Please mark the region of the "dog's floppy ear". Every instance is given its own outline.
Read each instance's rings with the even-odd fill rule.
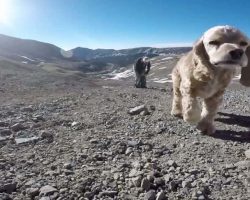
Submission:
[[[250,87],[250,47],[248,47],[246,51],[246,54],[248,58],[248,64],[247,66],[242,68],[241,70],[241,74],[240,83],[245,86]]]
[[[203,37],[201,38],[197,41],[195,43],[193,47],[193,51],[195,56],[195,59],[198,59],[204,62],[205,60],[205,62],[209,60],[207,59],[209,59],[205,49],[203,41]]]
[[[195,66],[194,68],[193,75],[195,79],[204,82],[206,82],[214,78],[214,74],[209,61],[209,57],[205,49],[203,41],[203,37],[202,37],[194,44],[193,49],[193,61]]]

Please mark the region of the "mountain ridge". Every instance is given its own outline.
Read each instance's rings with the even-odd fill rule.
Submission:
[[[103,57],[120,56],[125,56],[129,55],[142,54],[147,55],[150,57],[162,53],[182,53],[187,51],[191,49],[190,47],[168,47],[164,48],[146,47],[140,47],[115,50],[117,49],[106,49],[102,48],[92,49],[85,47],[77,47],[67,51],[53,44],[46,42],[42,42],[37,40],[27,39],[23,39],[11,36],[0,34],[0,56],[7,56],[11,57],[16,56],[24,56],[28,57],[29,56],[33,57],[32,60],[37,58],[41,60],[46,59],[44,60],[63,59],[70,59],[87,60],[99,58]]]
[[[22,39],[18,38],[1,34],[0,35],[0,60],[6,60],[26,65],[33,65],[37,67],[42,67],[45,65],[53,66],[68,70],[78,70],[82,72],[109,72],[118,69],[130,66],[134,63],[136,59],[143,56],[147,56],[151,58],[161,55],[161,54],[168,55],[175,54],[173,55],[185,53],[192,48],[187,47],[173,47],[165,48],[143,47],[116,50],[114,49],[92,49],[84,47],[77,47],[73,49],[66,51],[56,45],[44,42],[36,41],[38,40]],[[47,66],[44,67],[47,69]]]

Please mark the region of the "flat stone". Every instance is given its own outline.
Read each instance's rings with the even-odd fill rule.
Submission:
[[[147,178],[143,178],[141,182],[141,187],[144,191],[148,191],[150,188],[151,183],[150,182]]]
[[[236,163],[235,162],[235,166],[236,166],[241,169],[243,169],[250,168],[250,161],[248,160],[243,160],[245,161],[240,161]]]
[[[145,105],[142,105],[138,106],[134,108],[130,109],[128,113],[131,115],[137,115],[141,113],[143,111],[148,111],[148,110]]]
[[[11,130],[15,131],[16,132],[21,131],[19,130],[24,130],[25,128],[21,123],[17,123],[11,126]]]
[[[32,107],[30,106],[26,107],[24,107],[20,110],[22,111],[25,112],[33,112],[34,111]]]
[[[155,200],[156,198],[156,194],[154,190],[149,190],[151,191],[148,191],[144,197],[144,200]]]
[[[72,170],[64,169],[63,171],[66,176],[71,175],[75,174],[74,173]]]
[[[57,190],[57,189],[49,185],[47,185],[40,188],[40,194],[38,195],[43,196],[48,196],[58,191]]]
[[[45,173],[43,174],[46,176],[55,176],[59,175],[59,172],[50,170]]]
[[[18,144],[22,144],[36,142],[39,140],[39,137],[33,136],[35,137],[25,138],[15,138],[15,143]]]
[[[156,200],[166,200],[167,198],[164,191],[159,191],[161,192],[158,192],[156,196]]]
[[[26,188],[26,192],[30,197],[34,198],[34,197],[39,195],[39,188],[28,188],[27,190]]]
[[[128,146],[133,147],[140,145],[140,142],[133,140],[129,140],[127,143]]]
[[[37,182],[33,179],[30,180],[25,183],[25,185],[26,187],[30,187],[36,183]]]
[[[236,168],[234,164],[226,164],[225,167],[225,169],[230,170],[231,169],[235,169]]]

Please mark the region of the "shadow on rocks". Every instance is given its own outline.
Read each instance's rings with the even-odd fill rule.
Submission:
[[[243,127],[250,128],[250,116],[237,115],[235,114],[219,112],[218,114],[222,116],[228,117],[226,118],[218,118],[215,120],[226,124],[234,125],[237,125]]]
[[[250,143],[250,131],[239,131],[223,130],[217,130],[215,134],[212,137],[225,140],[228,140],[241,142]]]
[[[241,142],[250,143],[250,129],[247,131],[242,131],[224,130],[217,130],[216,133],[212,136],[215,138],[219,138],[219,139],[235,141]],[[250,128],[250,116],[237,115],[235,114],[219,112],[218,114],[221,116],[228,117],[226,118],[217,118],[216,121],[231,125],[236,125],[247,128]]]
[[[147,87],[146,89],[159,91],[164,92],[168,91],[171,92],[172,92],[172,87],[160,88],[162,87],[156,87],[150,86],[152,87]]]

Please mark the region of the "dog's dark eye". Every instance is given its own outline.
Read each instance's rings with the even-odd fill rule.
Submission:
[[[247,46],[249,44],[247,42],[243,41],[241,41],[240,44],[240,46]]]
[[[216,40],[212,41],[210,41],[209,44],[212,45],[216,46],[220,45],[220,42]]]

